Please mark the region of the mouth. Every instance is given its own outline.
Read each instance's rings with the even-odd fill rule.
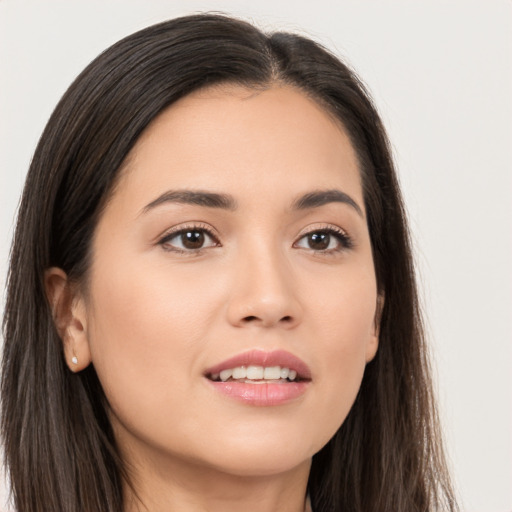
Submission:
[[[253,365],[241,366],[225,369],[217,373],[206,374],[206,377],[215,382],[242,382],[255,384],[272,382],[273,383],[300,382],[306,379],[299,376],[296,370],[287,367],[273,366],[265,366],[267,367]]]
[[[311,380],[311,371],[305,362],[298,357],[284,350],[265,351],[261,350],[250,350],[230,358],[206,370],[205,375],[208,379],[216,382],[237,381],[246,381],[250,383],[274,381],[283,382],[294,382],[307,381]]]
[[[267,352],[259,350],[252,350],[233,357],[207,370],[204,375],[215,390],[229,397],[251,405],[266,406],[280,405],[292,401],[305,393],[311,380],[311,373],[308,367],[301,359],[286,351],[277,351]]]

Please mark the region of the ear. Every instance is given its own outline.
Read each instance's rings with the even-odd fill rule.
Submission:
[[[373,331],[369,342],[366,349],[366,363],[370,362],[376,355],[379,343],[380,330],[380,326],[384,304],[384,293],[382,292],[377,295],[376,308],[374,320]]]
[[[65,359],[70,371],[75,372],[83,370],[91,363],[91,358],[87,332],[87,320],[84,300],[76,290],[71,285],[65,272],[59,268],[53,267],[46,270],[45,275],[45,287],[48,301],[50,305],[55,326],[62,341]]]

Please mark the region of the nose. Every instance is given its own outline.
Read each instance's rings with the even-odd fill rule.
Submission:
[[[289,261],[277,251],[261,250],[240,256],[233,274],[233,281],[227,308],[228,321],[234,326],[239,327],[258,326],[266,328],[275,327],[290,329],[295,327],[301,322],[303,312],[298,296],[297,282],[294,278]]]

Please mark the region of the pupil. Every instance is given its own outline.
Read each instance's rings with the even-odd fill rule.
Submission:
[[[197,249],[202,247],[204,243],[204,233],[197,231],[190,231],[182,234],[182,242],[184,247],[191,249]]]
[[[322,250],[328,248],[330,241],[330,235],[327,233],[314,233],[310,235],[308,240],[310,248]]]

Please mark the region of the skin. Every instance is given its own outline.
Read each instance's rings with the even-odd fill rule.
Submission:
[[[378,346],[377,289],[357,158],[344,128],[312,100],[294,88],[276,85],[260,92],[234,86],[212,88],[189,95],[162,113],[142,135],[128,159],[118,185],[97,225],[86,294],[70,285],[61,269],[49,269],[46,280],[71,371],[79,371],[93,363],[111,406],[111,420],[123,456],[128,462],[140,503],[126,488],[127,511],[209,510],[303,511],[311,457],[326,444],[343,422],[357,396],[366,363],[374,357]],[[310,367],[312,378],[304,395],[282,406],[257,407],[233,400],[215,391],[203,375],[206,369],[235,355],[253,348],[265,350],[284,349],[301,358]],[[150,209],[144,208],[168,190],[192,190],[229,194],[238,203],[235,210],[166,201]],[[341,201],[299,210],[292,207],[296,199],[307,192],[336,189],[348,195],[360,209]],[[201,250],[185,248],[179,235],[169,238],[170,230],[212,231]],[[349,246],[331,234],[327,250],[311,244],[306,233],[335,229],[350,237]]]

